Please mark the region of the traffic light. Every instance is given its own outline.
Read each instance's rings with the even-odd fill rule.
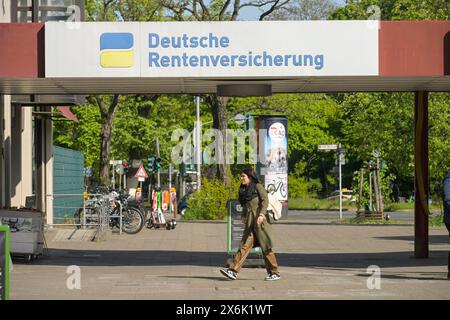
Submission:
[[[155,157],[148,157],[147,168],[150,173],[152,173],[154,171],[155,161]]]
[[[161,167],[161,158],[157,157],[155,160],[155,170],[159,170]]]
[[[128,173],[129,167],[130,167],[129,162],[125,161],[123,163],[122,161],[123,171],[125,175]]]

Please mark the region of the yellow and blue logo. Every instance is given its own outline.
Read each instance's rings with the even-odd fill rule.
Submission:
[[[121,68],[132,67],[134,64],[134,52],[133,48],[134,42],[133,34],[129,33],[103,33],[100,37],[100,65],[104,68],[112,68],[123,67]]]

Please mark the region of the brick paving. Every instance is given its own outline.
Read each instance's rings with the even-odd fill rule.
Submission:
[[[29,264],[16,259],[11,277],[11,299],[173,299],[177,300],[194,299],[423,299],[450,299],[450,280],[446,279],[447,254],[450,247],[450,240],[445,228],[430,228],[430,259],[413,259],[413,226],[359,226],[305,223],[291,220],[274,224],[276,248],[282,279],[275,282],[264,282],[265,268],[244,268],[236,281],[228,281],[218,271],[226,263],[226,222],[180,222],[174,231],[144,229],[137,235],[120,235],[112,232],[107,241],[98,242],[86,241],[84,237],[75,237],[71,240],[64,239],[58,229],[48,230],[46,237],[49,248],[49,255]],[[67,285],[67,266],[78,265],[81,271],[81,289],[68,290]],[[374,265],[381,267],[381,289],[367,289],[368,276],[367,267]]]

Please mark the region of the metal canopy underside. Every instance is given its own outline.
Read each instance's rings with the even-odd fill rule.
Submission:
[[[0,79],[0,94],[61,94],[65,95],[82,94],[99,94],[116,93],[120,94],[153,93],[169,94],[184,93],[190,94],[215,93],[219,84],[272,84],[272,93],[341,92],[371,92],[394,91],[445,91],[450,92],[450,76],[410,77],[351,76],[337,76],[329,77],[263,78],[246,79],[206,78],[50,78],[28,79]]]

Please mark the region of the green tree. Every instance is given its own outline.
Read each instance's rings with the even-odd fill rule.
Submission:
[[[268,16],[268,20],[326,20],[329,15],[336,10],[337,6],[335,4],[333,0],[295,0],[284,6],[274,12]]]
[[[87,21],[158,21],[162,19],[162,8],[157,0],[87,0],[85,4],[86,18]],[[100,140],[100,154],[99,169],[100,181],[106,185],[109,181],[109,163],[111,155],[111,143],[114,127],[114,121],[119,103],[122,99],[118,93],[112,96],[104,96],[98,95],[87,97],[90,103],[97,106],[100,112],[101,125]]]
[[[379,149],[389,168],[390,173],[397,179],[401,186],[403,192],[411,193],[414,187],[414,139],[413,135],[414,121],[414,93],[396,93],[363,93],[338,95],[338,101],[343,105],[343,140],[349,148],[349,156],[353,164],[360,166],[362,162],[369,160],[372,150]],[[353,19],[376,19],[376,12],[380,13],[380,20],[450,20],[450,2],[445,0],[363,0],[357,1],[349,0],[345,6],[339,8],[330,15],[330,19],[344,20]],[[450,127],[448,122],[450,97],[448,93],[430,93],[429,114],[429,131],[430,179],[431,191],[437,195],[445,171],[450,167],[448,152],[448,139],[450,132]],[[377,6],[379,11],[375,10],[373,6]]]
[[[71,111],[76,115],[79,120],[79,123],[75,123],[71,121],[57,121],[53,122],[54,126],[54,144],[60,146],[77,150],[82,151],[84,155],[85,162],[85,166],[92,167],[95,175],[99,176],[99,165],[100,143],[99,137],[101,130],[101,123],[99,110],[96,105],[87,104],[78,106],[71,107]]]
[[[450,2],[446,0],[349,0],[346,5],[335,10],[329,17],[332,20],[354,20],[377,19],[376,13],[380,13],[380,20],[448,20],[450,17]],[[374,6],[378,6],[379,10],[374,9]]]
[[[178,21],[237,21],[241,10],[246,7],[253,7],[261,10],[259,20],[263,20],[271,14],[288,4],[291,0],[258,0],[242,3],[238,0],[234,1],[228,0],[213,0],[208,3],[202,0],[187,0],[183,1],[165,0],[161,0],[161,5],[168,10],[171,19]],[[213,127],[221,132],[222,136],[226,136],[226,130],[228,127],[228,121],[227,104],[230,97],[220,97],[216,95],[206,95],[202,98],[209,107],[213,120]],[[228,163],[217,163],[217,177],[222,180],[227,187],[230,183],[231,168]],[[226,154],[225,145],[224,143],[222,153]]]

